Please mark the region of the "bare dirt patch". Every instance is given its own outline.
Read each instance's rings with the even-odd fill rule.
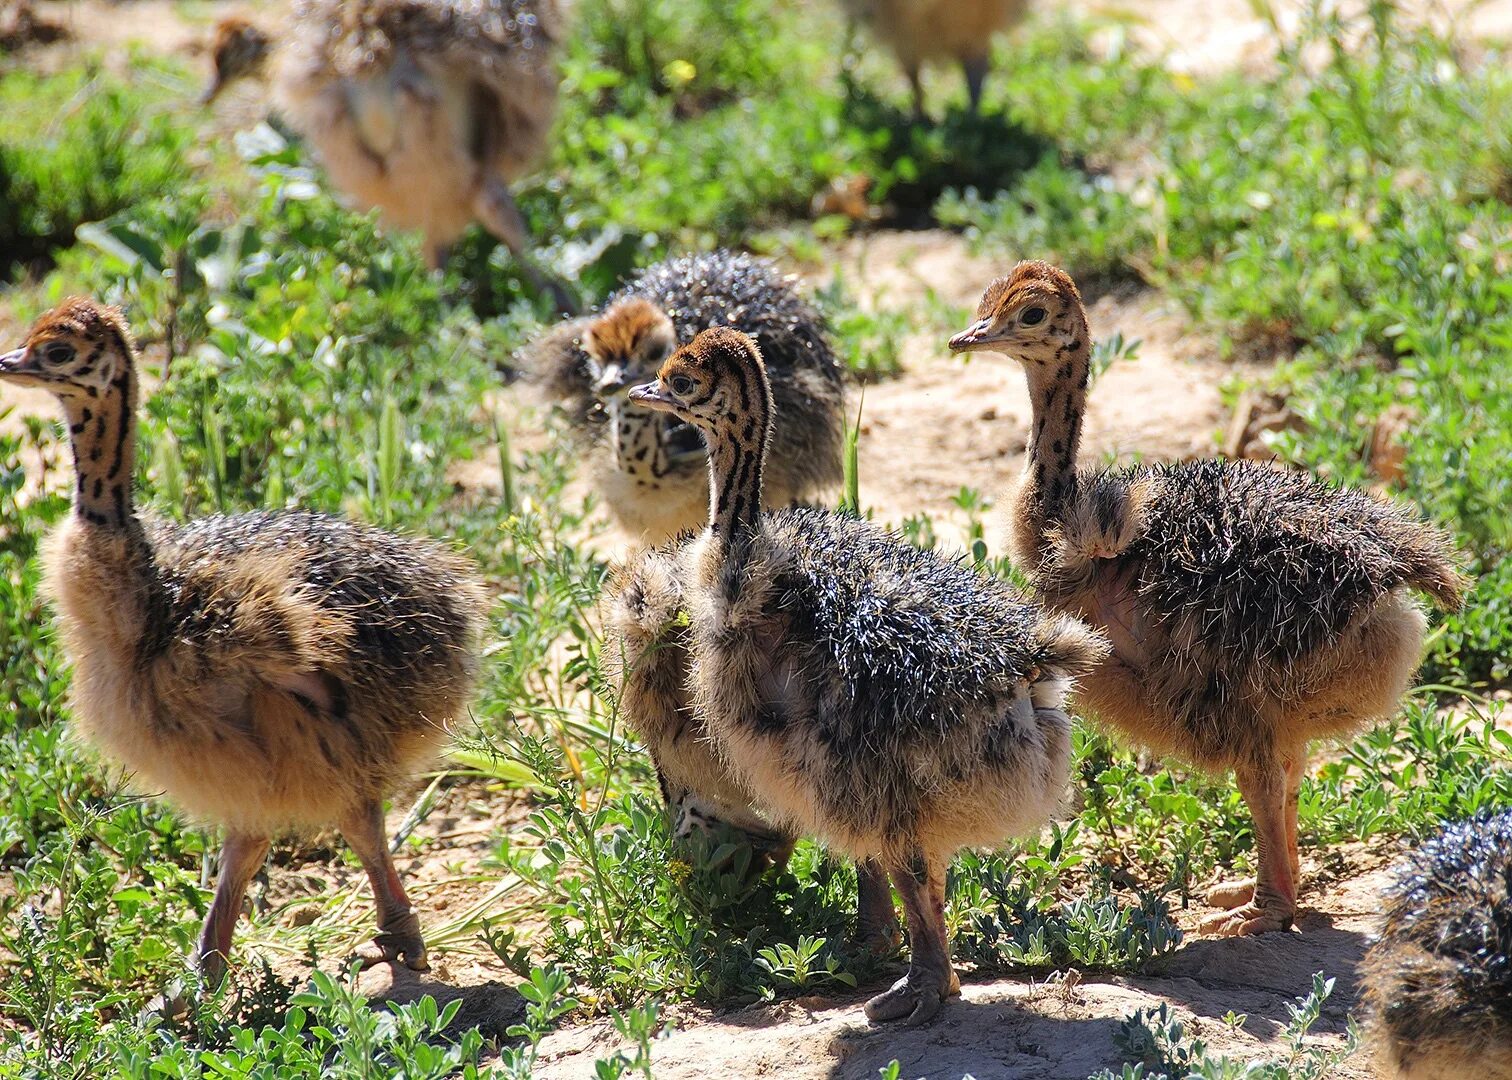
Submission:
[[[64,31],[61,41],[42,51],[41,65],[48,68],[76,60],[82,54],[102,54],[108,62],[124,62],[133,49],[152,55],[193,54],[202,51],[209,21],[219,13],[214,6],[168,0],[35,0],[36,13]]]
[[[1268,69],[1275,57],[1276,30],[1256,10],[1262,6],[1248,0],[1064,0],[1052,6],[1095,18],[1111,18],[1125,24],[1136,46],[1163,57],[1169,69],[1198,76],[1233,70],[1256,72]],[[1408,24],[1430,26],[1441,32],[1452,31],[1463,40],[1512,39],[1512,3],[1507,0],[1398,0],[1398,13]],[[1277,25],[1285,37],[1294,37],[1309,10],[1309,0],[1269,0]],[[1349,15],[1361,14],[1367,5],[1361,0],[1338,5]]]
[[[963,997],[947,1006],[933,1025],[920,1029],[875,1028],[865,1021],[860,1004],[881,985],[839,997],[813,997],[719,1013],[688,1010],[679,1015],[679,1030],[654,1048],[657,1080],[693,1080],[705,1077],[781,1077],[785,1080],[864,1080],[896,1058],[905,1077],[955,1080],[968,1074],[979,1080],[1082,1080],[1103,1068],[1120,1069],[1123,1059],[1114,1039],[1120,1021],[1136,1010],[1167,1004],[1189,1033],[1201,1038],[1213,1052],[1244,1061],[1270,1059],[1285,1051],[1275,1041],[1289,1019],[1287,1005],[1310,990],[1313,972],[1322,971],[1338,980],[1308,1043],[1328,1047],[1342,1047],[1359,990],[1354,970],[1365,949],[1379,895],[1387,879],[1383,856],[1351,851],[1343,877],[1318,894],[1306,893],[1299,931],[1244,939],[1190,939],[1158,973],[1134,977],[1077,977],[1042,980],[963,977]],[[610,1024],[596,1023],[555,1033],[543,1043],[543,1061],[536,1074],[546,1080],[592,1076],[592,1060],[612,1054],[621,1046]],[[1368,1080],[1375,1075],[1361,1053],[1330,1075],[1337,1080]],[[1207,910],[1195,906],[1180,919],[1190,930]]]

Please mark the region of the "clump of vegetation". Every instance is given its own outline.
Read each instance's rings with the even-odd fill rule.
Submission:
[[[606,790],[583,791],[564,768],[564,754],[549,742],[521,732],[511,739],[516,754],[536,780],[539,804],[524,830],[501,838],[496,860],[531,884],[543,898],[547,929],[535,945],[581,985],[615,1003],[633,1003],[649,993],[677,999],[745,1000],[856,982],[857,975],[875,968],[870,958],[851,954],[831,943],[844,942],[856,887],[854,873],[824,858],[810,845],[796,854],[784,872],[761,875],[750,846],[734,835],[685,843],[674,842],[660,801],[638,796],[610,798]],[[519,972],[532,964],[509,931],[489,937],[494,953]]]
[[[188,82],[173,69],[157,63],[139,63],[128,78],[85,68],[45,76],[19,68],[0,72],[0,276],[5,276],[72,242],[75,228],[141,201],[177,189],[189,176],[187,153],[193,133],[167,111],[172,98],[184,96]]]
[[[1211,1052],[1201,1038],[1188,1034],[1182,1022],[1172,1016],[1164,1003],[1152,1009],[1138,1009],[1124,1021],[1114,1039],[1129,1061],[1119,1073],[1107,1069],[1088,1080],[1323,1080],[1358,1047],[1358,1036],[1352,1025],[1344,1045],[1332,1048],[1307,1043],[1307,1036],[1321,1015],[1323,1004],[1333,992],[1334,980],[1315,973],[1310,992],[1288,1007],[1290,1018],[1277,1039],[1285,1048],[1281,1054],[1261,1061],[1239,1061]],[[1237,1027],[1247,1018],[1230,1014],[1225,1020]]]

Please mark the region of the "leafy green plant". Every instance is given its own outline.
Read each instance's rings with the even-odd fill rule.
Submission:
[[[166,110],[173,97],[183,97],[188,81],[175,69],[160,62],[138,60],[126,76],[107,73],[92,66],[46,75],[20,67],[0,72],[0,276],[41,258],[57,247],[71,243],[76,226],[102,218],[143,199],[166,193],[183,183],[188,174],[187,154],[192,134]]]
[[[538,942],[578,985],[622,1006],[648,994],[706,998],[753,997],[816,982],[847,982],[856,977],[849,963],[826,943],[827,934],[807,936],[802,928],[825,927],[841,936],[854,901],[854,875],[839,873],[813,853],[793,857],[786,875],[759,875],[750,845],[735,835],[674,843],[662,808],[640,797],[611,799],[605,790],[584,791],[566,767],[566,755],[554,743],[520,732],[510,739],[513,753],[532,773],[540,801],[522,833],[501,838],[496,858],[538,892],[548,927]],[[520,969],[528,962],[508,933],[492,935],[488,944],[507,963]]]
[[[541,1039],[552,1029],[557,1021],[578,1007],[580,1002],[568,994],[570,980],[559,970],[536,967],[529,970],[527,979],[519,985],[519,992],[526,1002],[525,1017],[523,1021],[510,1026],[507,1032],[510,1037],[525,1040],[517,1046],[505,1048],[500,1054],[499,1069],[503,1076],[517,1080],[529,1080],[533,1075]]]
[[[962,853],[947,880],[956,955],[981,967],[1038,970],[1075,967],[1081,970],[1139,971],[1171,953],[1183,940],[1163,900],[1152,894],[1143,894],[1133,906],[1121,903],[1104,882],[1078,882],[1090,894],[1057,903],[1055,899],[1059,879],[1082,860],[1068,851],[1076,832],[1074,823],[1069,833],[1058,833],[1044,856],[1031,855],[1017,868],[1003,856]]]
[[[632,1045],[630,1050],[618,1052],[610,1058],[596,1061],[594,1076],[599,1080],[616,1080],[637,1071],[647,1080],[653,1080],[652,1061],[652,1049],[654,1042],[670,1033],[671,1024],[661,1022],[660,1007],[654,1000],[641,1006],[621,1013],[617,1009],[611,1014],[617,1032]]]
[[[781,941],[757,951],[757,965],[772,976],[778,986],[805,993],[832,983],[853,987],[856,983],[855,976],[841,969],[841,962],[832,955],[824,955],[827,942],[822,938],[803,935],[794,946]]]
[[[1183,1023],[1172,1016],[1165,1002],[1151,1009],[1138,1009],[1122,1023],[1114,1040],[1130,1063],[1117,1073],[1106,1069],[1089,1080],[1322,1080],[1356,1049],[1359,1038],[1352,1025],[1344,1046],[1332,1049],[1306,1043],[1307,1035],[1321,1014],[1322,1005],[1333,992],[1334,980],[1316,973],[1310,992],[1288,1007],[1290,1017],[1279,1039],[1286,1048],[1282,1055],[1268,1060],[1243,1062],[1212,1053],[1202,1039],[1188,1035]]]

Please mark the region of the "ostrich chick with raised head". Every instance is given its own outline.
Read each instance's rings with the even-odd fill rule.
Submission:
[[[1217,460],[1077,472],[1076,461],[1090,371],[1091,341],[1080,295],[1069,275],[1043,262],[1025,262],[987,288],[973,324],[950,340],[952,351],[992,351],[1019,360],[1028,378],[1033,416],[1024,474],[1011,503],[1010,552],[1048,605],[1106,629],[1113,656],[1082,680],[1079,701],[1100,719],[1138,742],[1212,771],[1232,768],[1255,821],[1257,879],[1216,888],[1209,899],[1230,910],[1204,921],[1203,931],[1233,936],[1285,929],[1293,924],[1298,889],[1297,804],[1310,740],[1346,736],[1393,712],[1418,663],[1426,618],[1407,590],[1420,588],[1446,609],[1460,605],[1465,586],[1446,535],[1394,503],[1260,464]]]
[[[275,108],[314,149],[334,185],[359,205],[378,208],[392,227],[421,230],[431,268],[443,266],[450,246],[477,220],[508,247],[533,285],[549,291],[561,311],[577,310],[561,284],[540,273],[528,256],[528,231],[509,188],[542,156],[555,112],[559,80],[555,57],[565,33],[566,3],[559,0],[296,0],[290,17],[273,33],[239,16],[218,23],[211,46],[215,74],[206,101],[240,78],[268,74]]]
[[[470,564],[438,546],[336,518],[302,511],[207,517],[184,524],[138,518],[133,502],[137,354],[128,327],[117,310],[75,297],[41,318],[21,347],[0,357],[0,380],[50,391],[61,403],[71,434],[76,476],[73,511],[52,535],[44,552],[45,589],[57,613],[64,649],[74,668],[71,695],[76,733],[134,774],[138,789],[165,793],[183,812],[225,829],[219,880],[195,955],[202,977],[212,986],[223,977],[246,887],[266,857],[272,836],[286,828],[338,826],[367,871],[377,900],[380,932],[365,960],[400,959],[414,969],[427,967],[421,926],[397,875],[384,835],[383,799],[431,761],[446,738],[448,722],[464,714],[474,684],[485,598]]]
[[[595,484],[623,528],[648,543],[657,543],[706,523],[705,447],[693,428],[671,416],[652,412],[626,399],[627,388],[650,378],[677,345],[714,326],[731,326],[754,337],[765,359],[778,410],[764,500],[773,507],[823,496],[841,484],[844,427],[842,367],[832,348],[823,317],[771,263],[743,253],[719,251],[670,259],[645,269],[592,316],[558,324],[524,350],[520,363],[550,394],[565,403],[577,430],[593,443]]]
[[[974,114],[979,108],[984,82],[990,66],[992,36],[1017,23],[1024,15],[1027,0],[842,0],[851,16],[867,24],[879,39],[894,52],[911,86],[915,117],[923,118],[926,114],[921,72],[926,62],[953,61],[960,63],[966,79],[970,111]]]
[[[1450,825],[1409,856],[1388,896],[1380,935],[1361,965],[1367,1016],[1366,1035],[1383,1075],[1399,1080],[1512,1080],[1512,812],[1503,811]]]
[[[1100,636],[1069,616],[1049,614],[1006,586],[853,517],[808,507],[763,511],[762,484],[776,406],[759,351],[751,338],[727,327],[704,332],[665,361],[655,382],[631,389],[631,400],[674,415],[699,430],[709,448],[710,524],[680,547],[672,569],[690,615],[685,642],[696,721],[736,785],[779,830],[814,836],[853,859],[885,871],[902,896],[912,945],[909,972],[891,989],[866,1003],[871,1020],[925,1022],[960,988],[951,963],[944,914],[944,870],[962,846],[993,844],[1040,827],[1061,802],[1069,766],[1070,724],[1060,705],[1073,679],[1101,658],[1107,646]]]

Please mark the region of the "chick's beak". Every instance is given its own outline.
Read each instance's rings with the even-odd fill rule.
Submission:
[[[5,354],[0,354],[0,376],[23,374],[29,374],[35,372],[36,366],[26,348],[21,348]]]
[[[949,349],[953,352],[971,351],[989,344],[994,340],[992,333],[992,319],[982,319],[950,338],[948,344]]]
[[[652,382],[635,386],[630,389],[628,393],[629,400],[648,408],[659,410],[670,410],[673,406],[673,402],[657,380]]]
[[[603,368],[594,385],[595,392],[601,395],[611,395],[620,391],[630,385],[630,381],[624,366],[618,363],[611,363]]]

